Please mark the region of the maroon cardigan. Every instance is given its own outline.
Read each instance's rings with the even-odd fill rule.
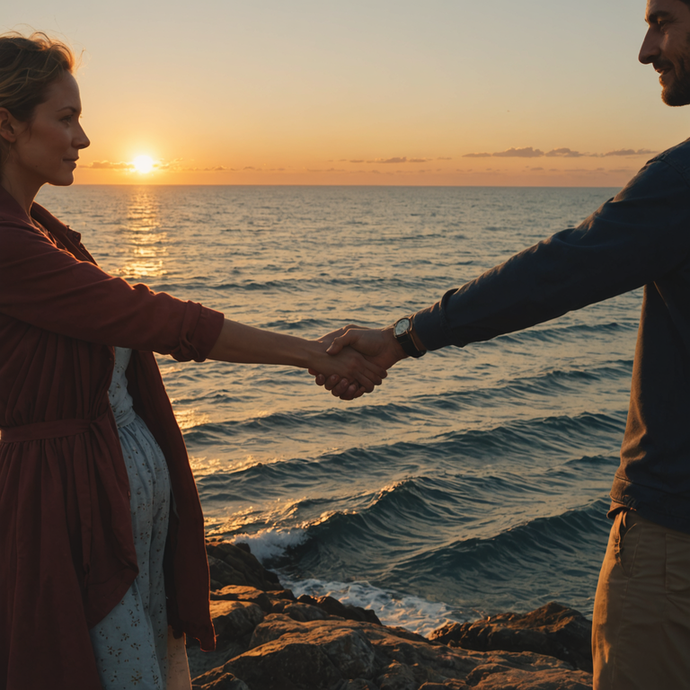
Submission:
[[[130,516],[128,478],[107,394],[114,364],[113,345],[134,349],[127,376],[135,407],[162,448],[169,468],[174,499],[166,555],[166,581],[169,621],[177,634],[186,633],[198,639],[204,649],[213,649],[215,642],[209,611],[209,577],[204,542],[203,517],[184,443],[152,352],[172,355],[177,361],[204,360],[221,332],[223,314],[111,276],[99,269],[74,232],[35,203],[31,215],[49,231],[48,237],[30,224],[17,202],[0,186],[0,690],[101,690],[88,631],[120,601],[138,573]]]

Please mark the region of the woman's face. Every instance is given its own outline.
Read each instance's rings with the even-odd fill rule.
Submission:
[[[30,123],[20,123],[15,126],[16,139],[13,143],[5,170],[7,176],[20,184],[38,188],[45,183],[64,186],[72,184],[74,171],[80,150],[88,146],[90,142],[80,123],[81,103],[77,82],[71,74],[65,73],[48,87],[46,100],[35,108],[34,115]]]

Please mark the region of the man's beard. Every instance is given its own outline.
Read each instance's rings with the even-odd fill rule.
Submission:
[[[690,34],[688,34],[686,43],[687,51],[680,61],[678,65],[673,65],[673,82],[667,87],[663,87],[661,96],[664,103],[670,106],[681,106],[690,104]]]

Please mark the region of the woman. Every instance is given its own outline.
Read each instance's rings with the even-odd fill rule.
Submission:
[[[5,690],[119,690],[133,687],[160,690],[174,686],[172,669],[186,666],[183,635],[193,635],[207,651],[215,646],[208,604],[208,575],[201,508],[183,442],[152,353],[170,354],[181,361],[212,359],[225,361],[289,364],[353,380],[351,395],[374,389],[385,373],[351,350],[336,358],[328,356],[322,343],[262,331],[227,320],[221,313],[109,276],[97,267],[75,233],[33,201],[42,184],[71,185],[80,151],[90,143],[79,121],[81,106],[70,49],[40,33],[27,38],[14,34],[0,37],[0,453],[0,689]],[[189,674],[180,676],[189,688]]]

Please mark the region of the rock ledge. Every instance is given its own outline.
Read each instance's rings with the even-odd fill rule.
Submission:
[[[209,540],[207,544],[212,580],[211,609],[218,637],[217,651],[203,654],[194,644],[187,645],[194,690],[465,690],[589,690],[592,686],[590,642],[591,623],[574,610],[553,602],[527,615],[508,613],[471,623],[446,625],[433,632],[428,639],[404,629],[383,626],[372,611],[346,605],[330,597],[294,597],[291,591],[283,589],[277,576],[263,568],[247,546]]]

